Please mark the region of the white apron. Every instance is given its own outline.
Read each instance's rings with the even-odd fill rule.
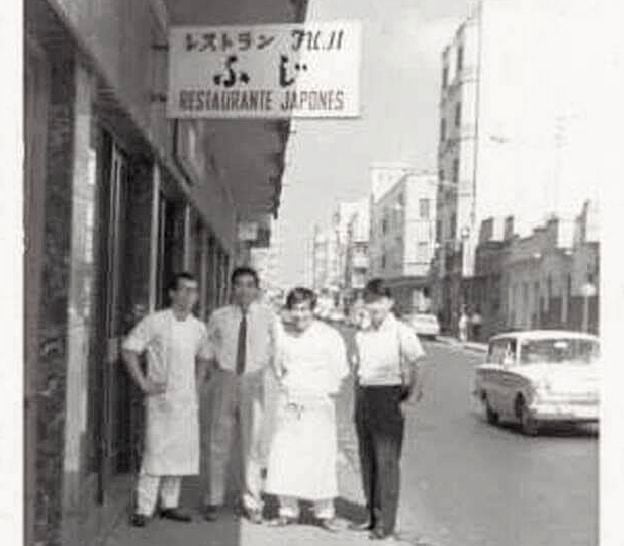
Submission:
[[[281,365],[286,371],[283,389],[278,396],[273,435],[269,454],[267,480],[264,488],[268,493],[312,500],[329,499],[337,496],[337,432],[334,399],[329,395],[336,392],[342,379],[348,372],[344,343],[337,331],[318,323],[314,323],[299,338],[286,334],[283,340]]]
[[[155,313],[149,325],[150,344],[147,348],[148,362],[148,377],[156,381],[165,381],[167,390],[162,395],[146,396],[146,433],[142,467],[142,472],[157,476],[171,476],[194,475],[199,473],[199,444],[198,399],[196,384],[196,355],[202,339],[202,325],[195,317],[189,316],[182,322],[177,320],[171,310]],[[126,348],[132,349],[132,333]]]

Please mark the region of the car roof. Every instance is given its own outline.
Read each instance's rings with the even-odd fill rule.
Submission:
[[[520,341],[527,340],[538,340],[562,338],[571,339],[582,339],[586,340],[599,341],[598,337],[592,334],[574,331],[554,330],[529,330],[527,331],[521,331],[509,332],[502,334],[496,335],[490,338],[489,342],[491,342],[503,339],[508,339],[512,338]]]

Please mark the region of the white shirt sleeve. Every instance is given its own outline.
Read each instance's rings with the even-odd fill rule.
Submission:
[[[402,324],[399,324],[399,341],[401,345],[401,352],[404,358],[410,363],[414,363],[425,356],[425,352],[416,333],[406,326]]]
[[[154,315],[148,315],[135,326],[125,339],[122,345],[122,349],[138,353],[143,353],[155,335]]]

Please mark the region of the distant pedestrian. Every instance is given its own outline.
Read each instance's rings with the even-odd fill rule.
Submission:
[[[479,307],[475,307],[475,309],[470,318],[470,323],[472,331],[472,339],[475,341],[480,341],[482,322],[482,318],[479,309]]]
[[[204,518],[209,521],[215,521],[225,498],[227,478],[233,443],[236,439],[240,446],[241,466],[240,470],[242,506],[248,518],[255,523],[261,523],[263,504],[261,496],[262,474],[265,467],[268,447],[268,420],[266,416],[266,400],[267,372],[271,373],[275,352],[278,324],[278,319],[273,310],[258,303],[259,279],[255,270],[247,267],[241,267],[234,270],[231,278],[234,302],[215,310],[210,317],[208,325],[208,337],[214,348],[217,367],[207,387],[207,399],[202,411],[203,446],[202,473],[204,480]]]
[[[313,501],[315,515],[322,527],[330,531],[336,531],[334,500],[338,493],[337,482],[337,436],[335,398],[348,371],[345,343],[339,333],[333,328],[314,319],[313,314],[316,298],[311,290],[299,287],[292,290],[287,296],[287,306],[290,312],[291,324],[284,332],[280,340],[277,367],[281,388],[276,415],[276,425],[269,456],[266,492],[277,495],[279,500],[279,517],[272,523],[278,527],[296,522],[299,516],[298,499]]]
[[[397,320],[391,312],[393,304],[390,291],[381,279],[373,279],[365,287],[364,298],[371,322],[370,328],[356,333],[356,352],[355,363],[357,379],[355,417],[363,484],[369,519],[365,524],[355,528],[370,531],[370,538],[374,540],[387,539],[391,541],[394,537],[399,495],[400,474],[399,463],[402,448],[404,421],[404,404],[411,399],[419,400],[422,395],[422,384],[418,371],[417,361],[425,355],[417,335],[408,327]]]
[[[131,376],[146,396],[146,415],[147,427],[142,465],[137,487],[137,508],[131,519],[131,525],[143,527],[155,511],[160,487],[160,517],[187,522],[191,520],[190,515],[178,508],[182,476],[199,474],[199,434],[197,385],[201,380],[213,356],[204,324],[192,315],[191,311],[197,300],[197,281],[187,272],[175,276],[169,290],[172,307],[148,315],[132,330],[121,346],[123,359]],[[139,358],[143,352],[147,352],[147,369],[145,373],[141,369]]]
[[[462,343],[466,342],[468,338],[469,318],[464,306],[461,311],[458,324],[459,339]]]

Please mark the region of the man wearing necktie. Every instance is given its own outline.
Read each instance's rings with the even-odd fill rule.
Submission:
[[[216,368],[207,385],[202,411],[202,474],[204,482],[204,515],[206,520],[213,521],[217,519],[225,498],[228,470],[234,443],[238,443],[241,461],[240,476],[241,501],[245,512],[249,519],[255,523],[261,523],[263,506],[261,496],[262,475],[268,443],[265,404],[265,386],[267,371],[271,369],[276,352],[277,318],[273,311],[258,302],[259,288],[259,279],[255,270],[246,267],[236,268],[232,275],[233,303],[213,311],[208,323],[208,335],[215,352]]]

